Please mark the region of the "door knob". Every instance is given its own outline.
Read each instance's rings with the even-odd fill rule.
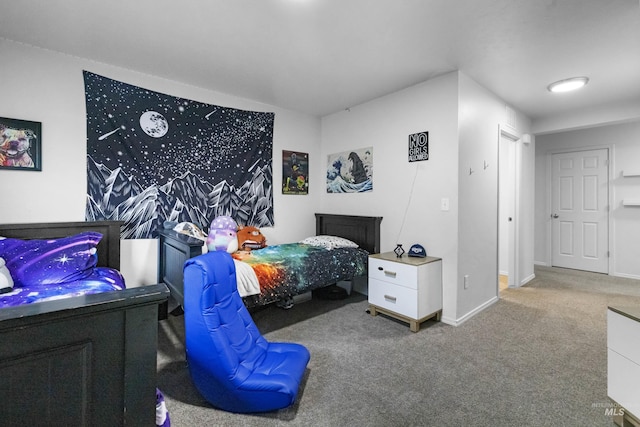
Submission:
[[[557,214],[552,214],[551,217],[555,219],[556,219],[560,216]]]

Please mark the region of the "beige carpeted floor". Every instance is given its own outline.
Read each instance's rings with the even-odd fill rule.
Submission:
[[[253,313],[254,321],[268,340],[300,342],[310,349],[311,359],[296,403],[290,408],[267,414],[239,415],[224,412],[208,406],[191,384],[184,356],[183,316],[160,321],[158,360],[158,385],[165,395],[173,426],[523,426],[614,426],[605,409],[612,407],[606,391],[606,311],[609,304],[640,304],[640,281],[538,266],[535,279],[522,288],[502,290],[498,302],[457,327],[433,321],[426,322],[418,333],[411,333],[406,324],[384,316],[368,315],[366,298],[358,293],[342,301],[311,300],[286,311],[272,306]]]

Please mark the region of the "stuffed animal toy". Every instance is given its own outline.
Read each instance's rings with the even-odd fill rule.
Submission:
[[[6,264],[4,258],[0,258],[0,294],[10,292],[13,290],[14,283],[9,271],[5,264]]]
[[[165,400],[163,395],[161,391],[156,388],[156,427],[170,427],[171,425],[169,414],[167,409]]]
[[[265,236],[261,233],[259,229],[253,226],[240,226],[240,227],[237,233],[238,242],[238,246],[240,250],[251,251],[249,250],[263,248],[267,246]]]
[[[230,253],[236,252],[238,250],[237,229],[238,229],[237,224],[230,216],[220,216],[213,219],[207,238],[206,243],[208,251],[216,251],[221,250]]]
[[[196,225],[192,223],[188,222],[183,222],[176,224],[173,228],[173,230],[179,233],[184,234],[189,236],[203,241],[207,241],[207,235]]]

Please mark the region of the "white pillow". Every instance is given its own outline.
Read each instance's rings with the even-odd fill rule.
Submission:
[[[358,245],[354,242],[345,238],[336,236],[322,235],[316,236],[308,237],[300,241],[300,243],[316,246],[322,247],[329,250],[339,248],[358,248]]]

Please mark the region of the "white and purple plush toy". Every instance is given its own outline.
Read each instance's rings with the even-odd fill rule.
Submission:
[[[13,290],[14,283],[9,271],[5,264],[5,259],[0,257],[0,294],[10,292]]]
[[[156,388],[156,427],[170,427],[171,425],[169,414],[164,397],[161,391]]]
[[[237,231],[238,229],[237,223],[229,216],[219,216],[214,219],[211,224],[206,242],[208,251],[225,251],[229,253],[235,253],[238,249]]]

